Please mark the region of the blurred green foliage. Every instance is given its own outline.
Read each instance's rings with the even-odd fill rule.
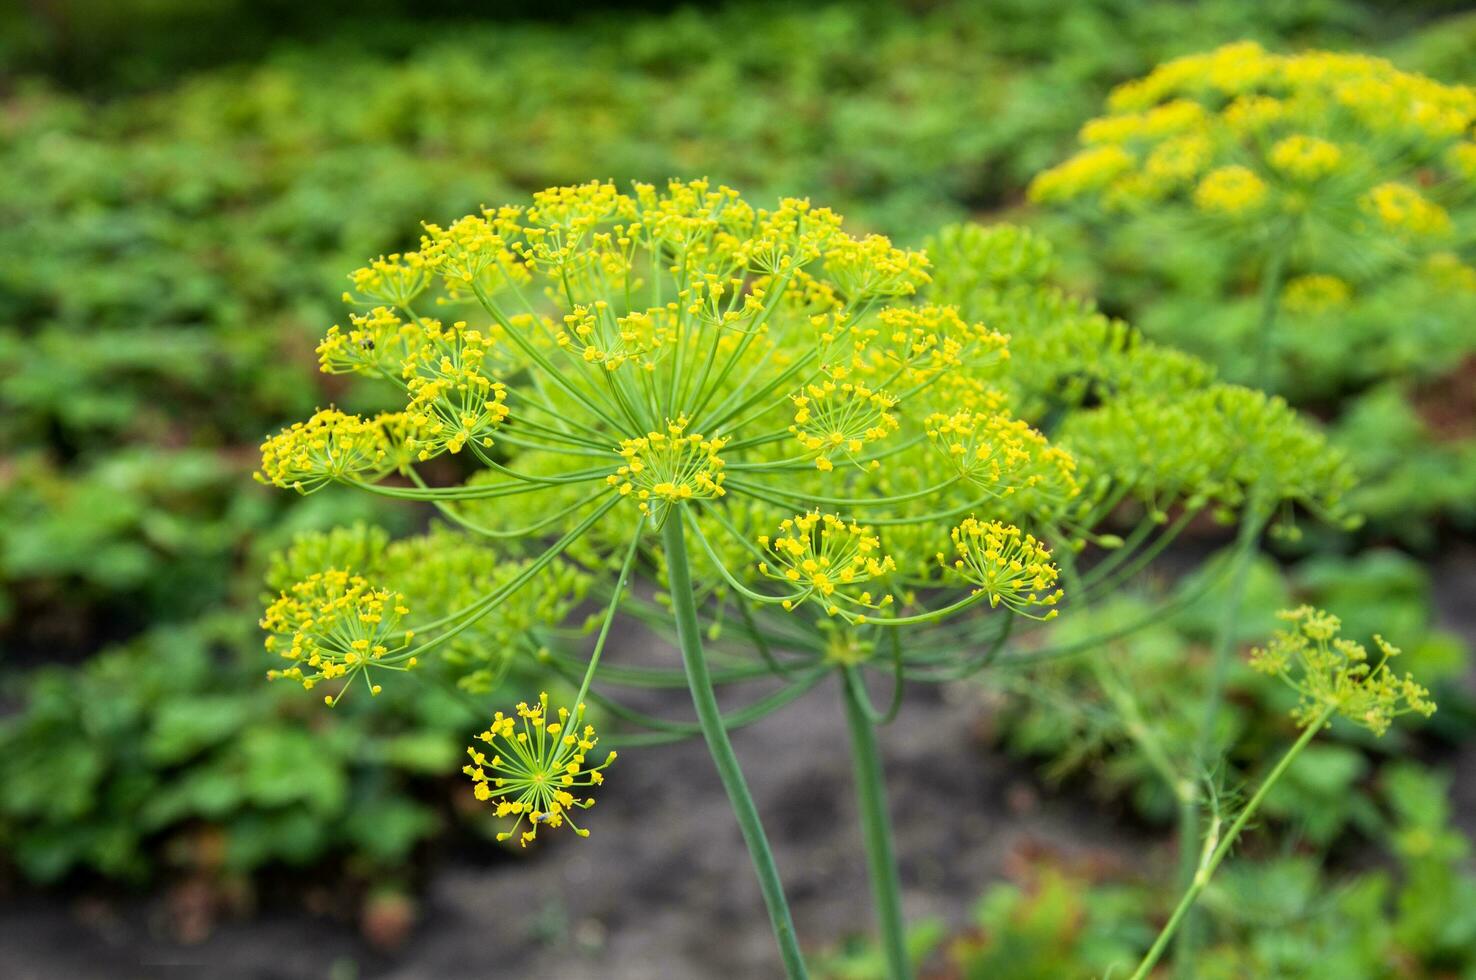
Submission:
[[[1224,583],[1203,591],[1200,577],[1216,575],[1226,552],[1175,585],[1179,596],[1200,595],[1169,619],[1104,648],[1098,664],[1078,657],[1002,677],[1001,736],[1013,751],[1042,760],[1044,774],[1057,780],[1085,772],[1099,797],[1125,800],[1141,815],[1156,822],[1171,823],[1176,804],[1171,784],[1155,767],[1155,744],[1183,767],[1190,765],[1177,755],[1194,742],[1202,720],[1200,699],[1212,673],[1209,645],[1220,622]],[[1432,686],[1442,710],[1421,726],[1429,737],[1456,742],[1473,734],[1471,703],[1461,686],[1469,668],[1469,651],[1460,637],[1436,627],[1427,572],[1414,559],[1393,550],[1373,550],[1352,558],[1313,557],[1283,572],[1267,557],[1256,562],[1249,574],[1237,640],[1248,645],[1270,634],[1277,610],[1305,602],[1345,611],[1344,636],[1368,644],[1375,632],[1401,641],[1400,671],[1408,670]],[[1380,827],[1369,790],[1410,744],[1403,733],[1383,742],[1350,725],[1335,724],[1329,734],[1306,749],[1267,798],[1263,813],[1311,845],[1327,849],[1350,834],[1375,837]],[[1211,757],[1225,759],[1220,772],[1200,774],[1230,786],[1254,783],[1295,728],[1289,716],[1296,695],[1237,659],[1229,675],[1227,697]],[[1067,640],[1099,634],[1143,616],[1145,599],[1125,594],[1061,620],[1056,629]]]
[[[229,612],[181,627],[160,627],[94,658],[81,669],[44,668],[30,678],[26,709],[0,729],[0,843],[26,876],[47,883],[79,868],[135,882],[155,874],[161,855],[183,869],[239,875],[273,862],[297,865],[345,854],[381,868],[403,862],[416,844],[441,827],[443,815],[424,800],[447,795],[430,791],[454,769],[463,729],[476,723],[475,713],[452,697],[422,690],[392,700],[389,713],[346,710],[330,716],[286,688],[265,686],[259,666],[246,662],[236,651],[253,648],[249,621]]]
[[[1390,768],[1380,781],[1375,818],[1396,847],[1394,865],[1349,878],[1328,870],[1313,856],[1258,850],[1230,865],[1212,881],[1203,896],[1208,941],[1194,961],[1192,976],[1211,980],[1264,976],[1286,980],[1408,980],[1471,976],[1476,969],[1476,880],[1466,861],[1470,844],[1450,823],[1446,777],[1403,762]],[[1015,862],[1014,881],[992,885],[975,906],[968,928],[953,935],[938,921],[920,924],[912,937],[919,959],[948,976],[982,980],[1050,980],[1127,975],[1157,933],[1153,921],[1167,916],[1166,894],[1139,868],[1130,876],[1105,864],[1035,855]],[[873,948],[858,942],[821,962],[818,973],[829,980],[870,980],[886,975]]]

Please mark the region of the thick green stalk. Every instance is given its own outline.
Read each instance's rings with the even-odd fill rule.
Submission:
[[[1329,708],[1307,727],[1298,740],[1272,770],[1213,849],[1207,847],[1189,886],[1169,919],[1130,980],[1144,980],[1157,962],[1176,933],[1185,922],[1192,907],[1270,790],[1306,746],[1328,721],[1336,708]]]
[[[848,667],[841,675],[855,774],[857,795],[861,816],[864,841],[879,930],[891,980],[910,980],[912,974],[901,911],[899,878],[893,843],[883,771],[872,720],[861,699],[866,697],[860,674]]]
[[[808,976],[785,895],[761,821],[727,734],[706,665],[696,605],[693,595],[681,514],[669,514],[664,526],[663,540],[679,643],[699,724],[750,853],[789,980],[802,980]]]

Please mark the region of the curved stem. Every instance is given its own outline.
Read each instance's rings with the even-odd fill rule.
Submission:
[[[1204,713],[1193,748],[1190,764],[1200,769],[1213,741],[1222,706],[1226,676],[1241,616],[1244,597],[1258,539],[1265,522],[1259,503],[1259,495],[1252,489],[1242,520],[1234,551],[1229,559],[1231,569],[1220,622],[1215,635],[1208,686],[1205,694]],[[1194,845],[1200,836],[1198,800],[1194,793],[1180,796],[1178,818],[1180,887],[1187,887],[1194,875],[1195,857]],[[1198,936],[1195,922],[1192,917],[1185,923],[1184,938],[1175,952],[1176,973],[1183,978],[1188,976]]]
[[[1161,957],[1169,942],[1184,923],[1191,908],[1233,846],[1246,825],[1262,803],[1266,795],[1310,741],[1327,723],[1336,709],[1332,707],[1324,711],[1302,734],[1269,774],[1242,810],[1218,844],[1212,847],[1214,840],[1213,836],[1208,840],[1198,867],[1189,886],[1170,917],[1130,980],[1144,980]]]
[[[680,648],[698,720],[719,776],[725,788],[753,863],[789,980],[803,980],[808,977],[779,875],[758,813],[726,731],[707,668],[689,570],[683,519],[670,514],[663,527],[663,541]]]
[[[1275,247],[1268,257],[1262,275],[1259,316],[1254,337],[1252,373],[1245,383],[1256,385],[1274,395],[1279,387],[1280,364],[1273,361],[1271,356],[1274,346],[1274,328],[1281,297],[1281,292],[1291,240],[1289,234]]]
[[[842,675],[842,683],[867,861],[879,930],[891,980],[910,980],[912,974],[901,911],[899,875],[895,856],[882,767],[873,724],[869,715],[869,701],[860,675],[854,668],[846,667]]]

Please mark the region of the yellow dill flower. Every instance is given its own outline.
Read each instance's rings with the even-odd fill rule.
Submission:
[[[612,750],[599,765],[589,765],[587,755],[599,742],[594,726],[584,722],[585,706],[578,703],[573,712],[561,706],[552,717],[549,712],[549,695],[544,691],[534,706],[519,702],[512,717],[497,711],[489,727],[476,737],[488,748],[467,747],[470,761],[462,771],[471,778],[476,799],[494,804],[496,817],[513,817],[511,829],[497,834],[498,840],[509,840],[526,822],[528,827],[518,838],[522,847],[535,840],[540,826],[555,830],[567,824],[578,836],[589,837],[589,831],[574,824],[573,810],[592,808],[595,799],[583,794],[604,783],[604,772],[618,756]]]
[[[1288,112],[1287,103],[1275,97],[1259,94],[1245,94],[1234,99],[1222,112],[1222,120],[1232,133],[1239,138],[1263,133],[1285,119]]]
[[[1251,652],[1250,665],[1260,673],[1279,677],[1301,695],[1293,716],[1303,727],[1314,723],[1329,709],[1378,736],[1384,734],[1395,717],[1413,712],[1429,718],[1437,708],[1428,691],[1408,674],[1399,679],[1387,665],[1401,651],[1376,635],[1373,641],[1381,657],[1371,664],[1367,650],[1362,644],[1340,637],[1341,621],[1335,616],[1306,605],[1276,614],[1291,626],[1276,632],[1270,643]]]
[[[1103,117],[1091,120],[1084,125],[1080,133],[1081,142],[1088,145],[1100,143],[1123,143],[1140,140],[1154,141],[1190,133],[1203,127],[1207,114],[1203,106],[1189,99],[1176,99],[1143,112]]]
[[[949,306],[928,305],[920,307],[893,307],[878,312],[877,327],[858,338],[860,348],[855,364],[859,368],[878,355],[878,372],[891,372],[900,367],[904,369],[900,377],[908,386],[925,382],[946,371],[967,364],[972,373],[1009,358],[1008,337],[979,323],[971,323],[960,316],[956,308]]]
[[[834,515],[812,511],[782,520],[777,536],[760,536],[758,544],[772,555],[774,563],[760,562],[758,568],[760,574],[793,587],[795,591],[783,600],[784,608],[790,609],[807,600],[817,601],[829,615],[864,623],[868,611],[883,608],[893,603],[890,593],[876,597],[869,591],[852,594],[855,587],[887,575],[897,568],[892,558],[882,553],[880,539],[872,530]]]
[[[843,294],[853,301],[879,297],[891,297],[912,295],[929,280],[925,253],[894,248],[885,236],[870,235],[858,240],[843,236],[835,238],[824,253],[824,269],[829,278],[835,282]]]
[[[1267,200],[1268,190],[1265,182],[1247,167],[1240,165],[1229,165],[1212,170],[1198,184],[1194,193],[1194,204],[1203,211],[1231,216],[1242,216],[1259,208]]]
[[[1337,277],[1324,274],[1308,274],[1290,279],[1283,288],[1282,305],[1291,312],[1309,315],[1323,313],[1346,305],[1351,297],[1351,288],[1347,282]]]
[[[1476,89],[1443,84],[1400,70],[1384,59],[1314,50],[1295,55],[1271,55],[1254,43],[1242,42],[1163,63],[1143,78],[1120,85],[1108,99],[1108,114],[1087,123],[1080,132],[1081,152],[1037,177],[1031,188],[1031,198],[1042,203],[1088,198],[1108,212],[1176,199],[1181,190],[1193,189],[1184,196],[1202,212],[1238,219],[1271,203],[1291,213],[1316,212],[1331,223],[1347,223],[1357,190],[1348,184],[1311,188],[1337,171],[1358,172],[1348,161],[1367,162],[1370,146],[1397,145],[1403,153],[1377,159],[1387,178],[1405,176],[1438,160],[1454,176],[1476,173],[1476,150],[1462,150],[1476,121]],[[1264,180],[1267,173],[1303,186],[1271,199]]]
[[[370,303],[386,304],[404,309],[418,297],[430,284],[433,275],[425,257],[418,252],[380,256],[367,266],[354,271],[349,277],[357,293]],[[356,297],[351,293],[344,293],[344,302],[354,302]]]
[[[261,470],[255,474],[257,480],[308,494],[334,480],[357,476],[381,469],[386,458],[386,446],[383,432],[374,422],[330,408],[317,411],[307,422],[294,423],[263,443]]]
[[[1451,220],[1444,208],[1430,201],[1412,187],[1398,182],[1386,182],[1371,189],[1362,200],[1363,208],[1377,218],[1387,229],[1414,237],[1436,237],[1448,234],[1451,229]]]
[[[706,439],[702,435],[685,431],[689,420],[683,418],[667,423],[666,432],[652,431],[645,436],[623,440],[618,453],[625,461],[606,481],[621,494],[637,501],[642,513],[663,516],[666,506],[692,500],[711,499],[723,496],[724,462],[719,453],[725,442],[721,439]]]
[[[1115,112],[1141,111],[1175,95],[1197,96],[1207,90],[1221,98],[1241,94],[1273,78],[1285,63],[1284,59],[1267,53],[1258,43],[1245,41],[1225,45],[1213,51],[1179,57],[1158,66],[1144,78],[1120,84],[1109,96],[1108,105]]]
[[[1039,203],[1064,202],[1100,189],[1117,177],[1132,169],[1136,163],[1134,157],[1126,150],[1114,143],[1086,148],[1055,167],[1041,173],[1032,180],[1028,192],[1030,200]]]
[[[959,475],[977,487],[1004,497],[1024,488],[1046,488],[1065,500],[1079,492],[1073,473],[1074,461],[1068,453],[1050,447],[1045,437],[1022,420],[1012,418],[1008,413],[960,411],[952,413],[935,413],[925,420],[925,431],[931,443],[949,462]]]
[[[876,460],[864,461],[859,458],[866,446],[883,439],[898,428],[898,421],[889,411],[897,401],[884,392],[872,390],[863,384],[827,378],[805,387],[802,392],[789,396],[795,411],[790,431],[805,450],[814,456],[816,467],[823,471],[832,470],[837,456],[861,466],[875,468],[880,465]]]
[[[419,252],[425,268],[446,280],[453,287],[468,291],[493,288],[499,281],[526,282],[529,278],[524,259],[508,249],[503,234],[516,228],[515,209],[502,213],[464,216],[445,228],[434,224],[426,224]]]
[[[337,325],[332,326],[317,349],[323,373],[336,374],[352,372],[390,377],[396,377],[409,353],[423,338],[419,327],[401,320],[390,308],[380,306],[365,314],[351,314],[350,329],[345,332]]]
[[[424,320],[424,340],[404,359],[402,373],[410,397],[406,414],[425,435],[416,444],[423,460],[443,449],[456,454],[469,442],[484,448],[493,445],[491,434],[508,416],[505,384],[491,380],[488,355],[495,352],[496,339],[488,333],[470,328],[461,320],[447,327],[435,320]]]
[[[267,608],[259,625],[270,634],[265,639],[265,650],[291,662],[291,667],[270,670],[267,677],[295,679],[310,691],[318,682],[346,678],[364,672],[372,694],[379,694],[380,686],[369,680],[366,672],[373,668],[402,670],[415,665],[413,657],[402,666],[392,658],[406,650],[414,634],[399,628],[401,618],[410,612],[401,593],[372,587],[363,577],[341,570],[330,570],[312,575],[282,592]],[[337,696],[325,696],[325,702],[334,705],[347,689],[346,683]]]
[[[1211,140],[1202,133],[1195,133],[1164,141],[1154,147],[1145,160],[1142,175],[1153,188],[1164,186],[1175,187],[1190,182],[1201,174],[1213,158],[1213,146]]]
[[[1336,170],[1342,161],[1343,153],[1337,145],[1327,140],[1302,134],[1293,134],[1282,139],[1273,145],[1268,155],[1271,166],[1284,175],[1298,181],[1311,182],[1321,179]]]
[[[982,522],[970,516],[950,532],[955,556],[936,555],[939,563],[975,586],[974,593],[986,595],[993,608],[1003,604],[1018,614],[1045,619],[1053,618],[1058,611],[1053,609],[1041,616],[1035,616],[1028,611],[1031,607],[1047,607],[1055,605],[1063,593],[1058,589],[1052,591],[1058,576],[1058,568],[1050,561],[1050,551],[1046,546],[1016,526],[994,521]]]
[[[586,362],[603,365],[609,371],[616,371],[628,362],[638,363],[647,370],[655,370],[650,358],[677,334],[677,320],[675,304],[617,315],[606,300],[600,299],[588,305],[576,305],[570,313],[564,316],[562,324],[555,334],[555,341],[561,347],[571,351]],[[721,294],[717,287],[704,290],[710,299]]]

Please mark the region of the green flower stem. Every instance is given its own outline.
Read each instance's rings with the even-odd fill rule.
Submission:
[[[1279,371],[1277,366],[1272,364],[1270,356],[1273,347],[1274,327],[1279,307],[1287,260],[1294,234],[1289,231],[1273,249],[1267,259],[1261,284],[1260,313],[1254,338],[1254,356],[1251,375],[1246,383],[1257,385],[1271,393],[1276,393]]]
[[[1144,980],[1161,957],[1168,944],[1184,923],[1193,905],[1237,840],[1244,828],[1259,808],[1268,792],[1284,774],[1294,760],[1328,722],[1336,710],[1336,705],[1326,709],[1311,723],[1269,774],[1242,810],[1218,844],[1211,849],[1208,840],[1201,860],[1191,882],[1171,916],[1132,976],[1131,980]]]
[[[1259,505],[1259,496],[1253,488],[1248,499],[1233,554],[1230,558],[1230,577],[1212,652],[1211,671],[1204,704],[1204,715],[1195,741],[1191,763],[1196,767],[1201,766],[1214,738],[1223,700],[1225,682],[1250,571],[1260,533],[1267,519]],[[1188,887],[1195,872],[1195,843],[1200,837],[1198,798],[1193,794],[1180,794],[1178,820],[1180,858],[1179,887]],[[1187,977],[1198,936],[1195,922],[1192,916],[1185,925],[1185,934],[1175,953],[1176,973],[1182,977]]]
[[[603,740],[615,745],[649,742],[652,735],[669,736],[668,741],[688,739],[703,732],[700,724],[672,722],[637,711],[603,696],[597,691],[591,690],[588,695],[594,702],[618,717],[653,731],[629,735],[615,734]],[[829,669],[815,669],[808,675],[798,679],[757,701],[724,715],[722,719],[723,727],[729,732],[749,726],[814,689],[828,673]]]
[[[755,805],[726,732],[702,650],[701,631],[691,583],[683,520],[677,515],[668,515],[663,530],[663,541],[680,647],[696,713],[710,752],[733,809],[753,863],[789,980],[808,978],[782,884]]]
[[[1183,779],[1162,742],[1149,726],[1128,686],[1123,682],[1112,665],[1098,655],[1086,658],[1086,663],[1094,679],[1123,721],[1125,733],[1136,744],[1155,773],[1165,784],[1177,800],[1193,802],[1193,784]],[[1066,542],[1057,540],[1056,552],[1066,590],[1083,591],[1083,577],[1079,572],[1070,547]],[[1083,599],[1083,611],[1088,606]]]
[[[614,587],[593,651],[582,679],[579,691],[575,699],[576,710],[584,702],[597,669],[621,598],[637,556],[643,528],[639,525],[633,535]]]
[[[901,910],[899,877],[895,856],[883,772],[873,724],[863,700],[867,695],[861,687],[862,679],[856,669],[847,667],[842,675],[842,685],[851,741],[851,749],[869,873],[879,930],[891,980],[910,980],[912,974]]]

